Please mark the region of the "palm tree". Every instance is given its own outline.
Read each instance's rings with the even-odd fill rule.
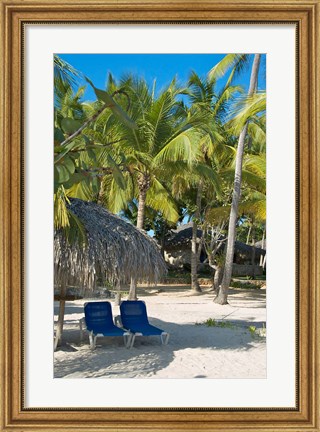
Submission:
[[[234,250],[234,246],[236,237],[236,225],[238,214],[238,210],[241,193],[242,169],[242,165],[244,150],[245,140],[248,128],[248,119],[246,119],[244,123],[239,137],[237,149],[236,164],[234,181],[234,185],[230,215],[229,220],[228,235],[225,262],[224,273],[220,289],[218,295],[214,301],[219,304],[227,304],[228,291],[230,282],[231,281]],[[248,96],[250,99],[254,94],[257,87],[257,80],[261,55],[257,53],[254,57],[251,74]]]
[[[55,65],[54,132],[54,183],[55,227],[70,230],[75,223],[79,229],[80,225],[68,209],[67,205],[68,197],[80,198],[85,200],[94,201],[100,186],[100,179],[107,172],[111,173],[120,183],[122,178],[117,164],[110,155],[106,164],[102,165],[98,162],[97,157],[105,147],[113,144],[108,134],[103,145],[90,133],[98,119],[103,114],[108,117],[117,116],[118,120],[126,123],[128,127],[135,128],[135,124],[115,101],[113,97],[122,91],[118,90],[110,95],[94,87],[91,81],[86,79],[94,89],[98,100],[93,103],[82,102],[85,87],[75,88],[75,77],[79,75],[70,65],[62,61],[59,57],[55,55]]]
[[[109,153],[115,159],[120,158],[124,159],[125,171],[123,175],[125,187],[121,189],[112,178],[107,176],[103,182],[103,190],[101,194],[101,199],[112,212],[117,213],[125,209],[132,200],[136,200],[137,206],[137,227],[144,230],[145,212],[147,205],[160,213],[167,221],[175,223],[179,217],[177,205],[170,192],[170,179],[166,171],[166,166],[168,159],[172,161],[186,160],[190,164],[195,158],[198,150],[196,146],[194,137],[197,135],[192,118],[184,116],[177,101],[177,97],[181,92],[174,81],[165,89],[157,95],[155,83],[151,90],[144,80],[130,77],[120,82],[120,87],[124,87],[130,99],[130,107],[129,114],[138,127],[135,131],[123,123],[118,122],[114,137],[119,140],[118,144],[112,147]],[[129,296],[129,299],[136,299],[136,287],[135,280],[132,280]],[[115,85],[113,79],[109,77],[109,86]]]
[[[266,212],[266,154],[262,153],[261,155],[245,155],[243,165],[245,169],[254,171],[254,175],[261,178],[263,181],[255,187],[246,188],[244,200],[242,202],[239,206],[239,210],[242,214],[242,219],[244,215],[249,222],[250,226],[248,236],[248,240],[251,233],[252,253],[251,263],[252,265],[252,277],[255,278],[255,257],[256,253],[255,246],[257,230],[258,228],[262,229],[264,239],[265,234]],[[263,257],[261,255],[260,259],[261,265],[262,263]]]
[[[201,114],[203,119],[202,123],[199,123],[198,127],[202,134],[199,144],[200,152],[198,163],[204,164],[210,168],[216,179],[220,164],[226,155],[225,134],[222,123],[224,117],[227,104],[233,100],[235,94],[242,91],[240,87],[231,85],[231,79],[219,93],[215,93],[215,88],[216,78],[213,76],[202,79],[193,71],[188,81],[189,95],[191,106],[190,111]],[[201,222],[201,202],[204,189],[208,189],[208,182],[205,188],[205,177],[198,178],[196,196],[196,208],[194,213],[192,229],[191,256],[191,289],[197,292],[201,292],[197,276],[198,258],[200,254],[202,245],[199,245],[199,250],[197,250],[197,238],[198,226]],[[214,181],[215,193],[220,190],[220,185],[218,181]],[[211,193],[211,199],[214,199]]]
[[[203,215],[203,203],[210,199],[214,199],[215,196],[220,193],[220,185],[219,178],[215,169],[211,166],[206,164],[199,158],[190,166],[184,161],[166,163],[166,175],[172,177],[172,192],[175,198],[181,203],[181,207],[185,209],[192,221],[191,254],[191,290],[194,292],[202,292],[198,282],[197,269],[202,246],[202,241],[198,242],[198,226],[202,223]]]
[[[65,94],[67,88],[72,88],[77,85],[77,80],[81,73],[78,71],[71,65],[67,62],[61,59],[58,55],[54,55],[54,92],[55,100]]]

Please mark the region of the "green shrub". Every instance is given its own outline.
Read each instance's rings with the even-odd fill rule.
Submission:
[[[256,336],[256,327],[254,326],[249,326],[248,329],[252,337]]]

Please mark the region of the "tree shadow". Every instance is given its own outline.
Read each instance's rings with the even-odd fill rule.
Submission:
[[[266,298],[266,292],[261,292],[261,290],[250,290],[239,289],[235,290],[229,290],[230,295],[228,300],[231,306],[241,309],[249,308],[256,309],[265,309],[266,305],[265,306]],[[245,302],[250,302],[250,305],[246,305]],[[241,301],[241,305],[237,304]]]
[[[124,346],[123,339],[113,337],[97,338],[97,348],[93,351],[89,350],[88,335],[81,343],[79,330],[67,326],[73,322],[67,321],[64,336],[64,343],[56,354],[54,378],[153,378],[157,372],[166,368],[174,359],[179,350],[188,350],[188,355],[192,355],[192,350],[205,349],[212,350],[213,356],[216,350],[239,351],[247,351],[256,347],[256,343],[265,344],[265,338],[253,338],[248,328],[251,324],[257,328],[263,327],[264,323],[244,320],[228,321],[230,327],[209,327],[205,325],[189,324],[179,324],[149,317],[150,323],[169,333],[170,337],[168,345],[161,345],[159,336],[136,337],[134,347],[128,350]],[[194,375],[190,372],[190,378],[205,378],[202,374]]]

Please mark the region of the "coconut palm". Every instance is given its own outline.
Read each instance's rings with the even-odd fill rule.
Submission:
[[[119,140],[119,144],[113,146],[109,153],[115,159],[124,158],[125,171],[123,175],[125,187],[121,189],[114,179],[107,175],[104,180],[101,199],[112,212],[117,213],[125,209],[132,200],[136,200],[137,206],[137,228],[144,229],[145,211],[148,206],[160,213],[169,222],[176,222],[179,217],[177,205],[170,192],[170,177],[166,171],[168,161],[186,161],[185,170],[195,160],[199,151],[196,138],[198,134],[195,126],[199,121],[198,117],[187,117],[177,102],[177,97],[181,92],[174,81],[165,89],[157,94],[155,83],[151,90],[144,80],[129,76],[122,84],[125,88],[131,103],[129,113],[137,125],[137,130],[132,130],[123,123],[118,123],[115,137]],[[136,285],[133,279],[129,295],[130,300],[136,298]]]
[[[105,204],[112,212],[117,213],[125,208],[132,199],[136,199],[138,208],[137,221],[137,227],[144,229],[145,209],[148,206],[160,212],[168,221],[175,222],[178,218],[177,207],[168,190],[165,182],[169,180],[161,177],[163,167],[155,161],[159,155],[174,146],[182,152],[192,151],[192,144],[191,140],[192,130],[187,123],[176,119],[175,112],[177,105],[176,97],[179,92],[174,82],[157,96],[155,94],[155,87],[151,90],[145,81],[132,77],[125,81],[126,90],[131,99],[130,114],[137,125],[137,130],[130,130],[126,125],[118,123],[115,137],[119,140],[119,144],[112,147],[109,152],[117,160],[123,159],[126,168],[123,174],[125,187],[121,189],[111,177],[105,177],[103,186],[102,197]],[[107,150],[103,156],[107,158]]]
[[[250,117],[247,115],[238,118],[238,123],[242,128],[239,137],[237,149],[236,164],[232,202],[229,220],[228,236],[225,260],[224,274],[218,296],[213,300],[217,303],[222,304],[227,304],[228,291],[232,273],[233,258],[234,252],[234,247],[236,236],[236,225],[238,213],[238,209],[241,193],[242,169],[242,165],[245,141],[248,129],[248,121]],[[254,57],[251,74],[248,96],[250,99],[254,94],[257,87],[257,80],[261,54],[256,54]],[[226,64],[236,61],[233,55],[227,55],[222,61]],[[224,70],[220,63],[220,66],[216,66],[216,71]],[[214,74],[213,70],[210,75]]]
[[[54,55],[54,92],[55,100],[65,93],[67,88],[71,87],[71,88],[77,85],[77,81],[81,73],[78,71],[71,65],[67,62],[61,59],[58,55]]]
[[[66,205],[68,197],[75,197],[92,201],[99,190],[101,177],[107,172],[111,173],[117,180],[121,182],[121,173],[118,166],[111,156],[104,165],[98,163],[97,156],[105,146],[113,145],[109,138],[109,134],[105,134],[106,138],[104,143],[97,142],[90,132],[100,115],[105,113],[109,117],[115,116],[132,128],[136,126],[121,107],[116,103],[113,97],[121,92],[120,90],[110,95],[105,92],[94,87],[91,81],[86,79],[93,87],[99,100],[93,103],[87,103],[82,101],[85,88],[74,89],[74,80],[65,78],[67,67],[62,60],[57,57],[57,65],[55,69],[59,70],[55,77],[55,126],[54,145],[55,193],[54,197],[55,203],[55,227],[62,227],[70,232],[76,218],[71,213]],[[74,73],[72,68],[69,74]]]
[[[188,81],[189,97],[191,104],[190,111],[201,115],[203,120],[199,123],[198,128],[201,133],[199,142],[198,143],[200,151],[196,167],[196,174],[199,173],[200,164],[209,167],[212,172],[210,177],[206,176],[206,171],[202,170],[202,176],[197,177],[196,204],[193,219],[191,249],[191,289],[197,292],[201,291],[198,281],[197,274],[198,258],[200,254],[202,245],[200,244],[197,251],[197,240],[198,224],[201,223],[201,211],[202,195],[206,192],[207,198],[215,199],[216,193],[220,191],[220,186],[217,174],[222,162],[225,164],[231,153],[226,145],[225,132],[222,123],[228,103],[233,100],[234,95],[243,90],[238,86],[231,86],[231,79],[220,92],[216,93],[215,87],[216,79],[214,76],[203,79],[193,71]],[[210,186],[210,181],[213,188],[213,192]]]

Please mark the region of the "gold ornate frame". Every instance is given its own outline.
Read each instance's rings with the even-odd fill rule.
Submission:
[[[95,0],[91,1],[71,0],[67,3],[63,0],[1,0],[1,88],[2,92],[1,103],[1,212],[1,340],[0,374],[1,378],[1,431],[105,430],[112,431],[147,430],[154,431],[194,430],[231,431],[251,430],[262,431],[320,432],[320,356],[320,306],[319,302],[320,250],[319,224],[320,216],[320,161],[319,157],[320,83],[320,19],[320,0],[248,0],[244,2],[233,0],[222,1],[212,0],[195,2],[191,0],[144,0]],[[297,105],[297,128],[299,161],[298,168],[298,206],[299,230],[297,240],[299,245],[297,315],[298,344],[297,351],[297,404],[295,409],[189,409],[67,409],[26,409],[23,405],[23,369],[24,365],[22,300],[23,296],[23,245],[22,230],[23,212],[22,201],[23,147],[22,135],[23,125],[22,44],[23,26],[28,23],[79,22],[98,22],[105,22],[206,22],[210,21],[221,22],[273,23],[288,22],[296,24],[298,36]]]

